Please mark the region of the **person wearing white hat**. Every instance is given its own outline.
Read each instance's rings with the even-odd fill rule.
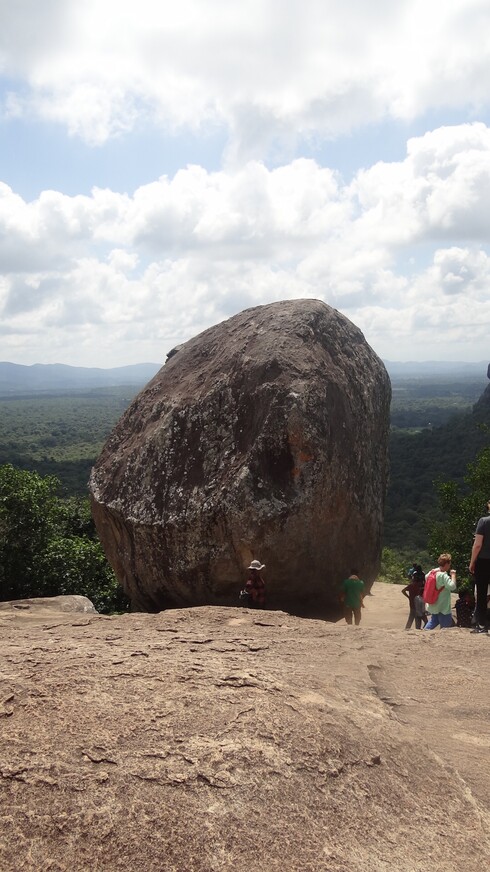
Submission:
[[[248,594],[249,606],[252,608],[265,608],[265,583],[260,573],[266,567],[258,559],[253,559],[248,567],[249,575],[245,584],[245,589]]]

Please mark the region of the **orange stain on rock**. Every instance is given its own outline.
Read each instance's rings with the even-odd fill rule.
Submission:
[[[297,431],[289,434],[289,443],[295,462],[295,464],[292,470],[292,477],[297,478],[301,473],[303,465],[313,460],[313,455],[309,450],[304,447],[303,433]]]

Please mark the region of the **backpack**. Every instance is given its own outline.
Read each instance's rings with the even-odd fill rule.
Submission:
[[[242,589],[239,593],[239,602],[242,607],[250,607],[251,597],[249,593],[246,589]]]
[[[423,594],[424,602],[430,605],[435,604],[442,589],[436,587],[436,581],[437,573],[441,571],[439,568],[432,569],[426,576],[425,584]]]

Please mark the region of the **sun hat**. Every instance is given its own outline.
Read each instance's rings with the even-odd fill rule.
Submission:
[[[259,560],[254,559],[253,561],[252,559],[250,566],[247,568],[250,570],[257,570],[259,571],[265,568],[265,564],[261,564]]]

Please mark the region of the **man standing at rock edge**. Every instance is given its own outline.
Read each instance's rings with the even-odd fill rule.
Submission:
[[[363,608],[364,590],[364,582],[359,578],[357,570],[353,568],[349,577],[342,582],[342,590],[340,599],[344,606],[344,616],[347,624],[352,625],[353,615],[356,627],[360,624],[361,618],[361,609]]]
[[[488,634],[487,602],[488,586],[490,579],[490,514],[479,518],[476,528],[475,536],[470,559],[469,572],[474,575],[476,584],[476,626],[471,632]],[[490,500],[487,500],[487,511],[490,512]]]
[[[265,583],[260,574],[263,569],[265,569],[265,565],[261,564],[259,560],[254,559],[248,568],[249,576],[245,585],[245,589],[249,595],[249,606],[253,608],[265,608]]]

